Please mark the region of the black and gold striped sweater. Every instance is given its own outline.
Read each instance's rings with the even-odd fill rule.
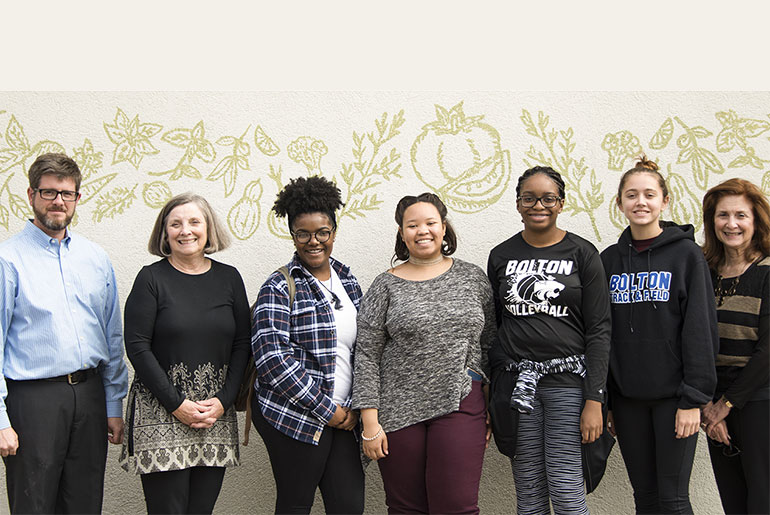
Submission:
[[[718,382],[714,400],[719,399],[723,395],[736,407],[741,408],[749,401],[770,399],[770,257],[766,256],[751,265],[742,275],[734,278],[723,278],[720,285],[716,272],[712,270],[712,279],[716,295],[720,345],[716,361]]]

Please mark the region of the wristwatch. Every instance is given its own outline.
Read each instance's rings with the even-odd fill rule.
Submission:
[[[724,396],[722,396],[720,400],[722,400],[725,405],[729,408],[731,409],[735,406]]]

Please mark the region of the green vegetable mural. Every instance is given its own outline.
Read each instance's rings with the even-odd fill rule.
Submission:
[[[714,117],[721,127],[718,133],[703,126],[686,122],[681,116],[667,117],[650,138],[646,149],[640,144],[640,139],[629,130],[606,134],[601,146],[608,154],[609,170],[622,171],[631,167],[634,158],[643,152],[657,162],[667,182],[671,199],[669,211],[665,217],[679,223],[692,223],[695,227],[696,233],[702,229],[702,207],[701,200],[705,192],[720,181],[727,169],[749,167],[762,170],[770,160],[762,159],[749,143],[750,139],[757,138],[770,130],[770,121],[759,119],[741,117],[733,110],[715,112]],[[609,219],[616,228],[624,229],[626,222],[616,205],[614,193],[612,200],[608,205]],[[770,170],[763,175],[760,185],[765,193],[770,194]],[[723,160],[731,159],[726,168],[723,164]],[[720,159],[719,154],[727,154]]]
[[[491,210],[508,192],[511,177],[529,166],[549,165],[562,174],[568,187],[565,212],[588,224],[589,237],[599,242],[624,228],[627,223],[615,204],[615,188],[620,175],[642,152],[657,162],[667,180],[672,199],[667,218],[701,228],[701,199],[704,192],[732,171],[731,177],[746,169],[770,195],[770,117],[766,113],[754,114],[721,107],[704,116],[665,113],[638,126],[609,126],[587,134],[585,120],[568,120],[545,109],[521,109],[480,107],[472,100],[457,99],[452,103],[430,104],[436,117],[409,116],[408,108],[378,110],[346,125],[334,123],[336,134],[312,134],[314,129],[281,126],[281,120],[264,115],[205,120],[195,113],[181,113],[186,122],[167,123],[161,118],[109,103],[104,118],[94,122],[74,124],[71,149],[62,145],[53,125],[24,126],[24,115],[0,105],[0,177],[0,231],[13,232],[12,219],[25,220],[32,216],[26,193],[26,173],[34,158],[45,152],[66,152],[78,162],[82,172],[80,219],[94,224],[115,223],[134,210],[157,210],[176,193],[205,189],[221,206],[230,231],[238,240],[248,240],[262,230],[276,238],[291,239],[284,220],[278,220],[269,208],[276,194],[293,176],[324,175],[338,183],[345,204],[338,215],[340,225],[355,223],[381,210],[385,191],[414,191],[414,182],[421,183],[442,197],[454,216],[469,216]],[[515,147],[515,160],[524,165],[512,167],[511,157]]]
[[[574,132],[571,127],[564,131],[551,128],[549,116],[540,111],[535,122],[529,112],[524,109],[520,118],[528,134],[538,140],[538,146],[531,145],[525,154],[524,163],[529,167],[537,165],[546,165],[561,173],[566,185],[566,193],[565,212],[575,215],[584,214],[588,217],[596,239],[601,242],[601,236],[597,223],[597,209],[602,205],[605,197],[601,190],[601,184],[597,178],[595,170],[586,163],[585,157],[575,158],[574,153],[577,144],[573,141]]]

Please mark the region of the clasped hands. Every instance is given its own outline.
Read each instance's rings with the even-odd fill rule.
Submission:
[[[716,402],[710,402],[705,405],[701,413],[702,422],[701,426],[706,434],[713,440],[717,441],[725,445],[730,445],[730,438],[725,419],[731,410],[721,399]]]
[[[348,431],[352,431],[355,427],[358,421],[359,416],[357,411],[351,410],[350,408],[337,405],[332,419],[328,422],[328,426],[339,429]]]
[[[171,413],[181,422],[194,429],[204,429],[212,427],[215,422],[224,414],[224,409],[218,398],[215,397],[200,401],[192,401],[186,398],[179,407]]]

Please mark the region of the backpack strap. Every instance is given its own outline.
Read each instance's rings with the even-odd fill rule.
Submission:
[[[257,374],[253,356],[252,356],[247,367],[247,380],[250,386],[246,400],[245,412],[245,421],[243,445],[247,447],[249,440],[249,435],[252,423],[251,418],[252,409],[251,408],[251,399],[254,393],[254,385],[257,378]],[[287,283],[289,298],[289,307],[291,312],[296,292],[296,285],[293,277],[285,265],[275,271],[281,273],[284,277]],[[256,306],[256,302],[251,309],[252,314]]]
[[[279,269],[275,270],[283,275],[287,283],[288,290],[290,303],[290,311],[293,304],[296,292],[296,285],[293,277],[286,266],[279,267]]]

